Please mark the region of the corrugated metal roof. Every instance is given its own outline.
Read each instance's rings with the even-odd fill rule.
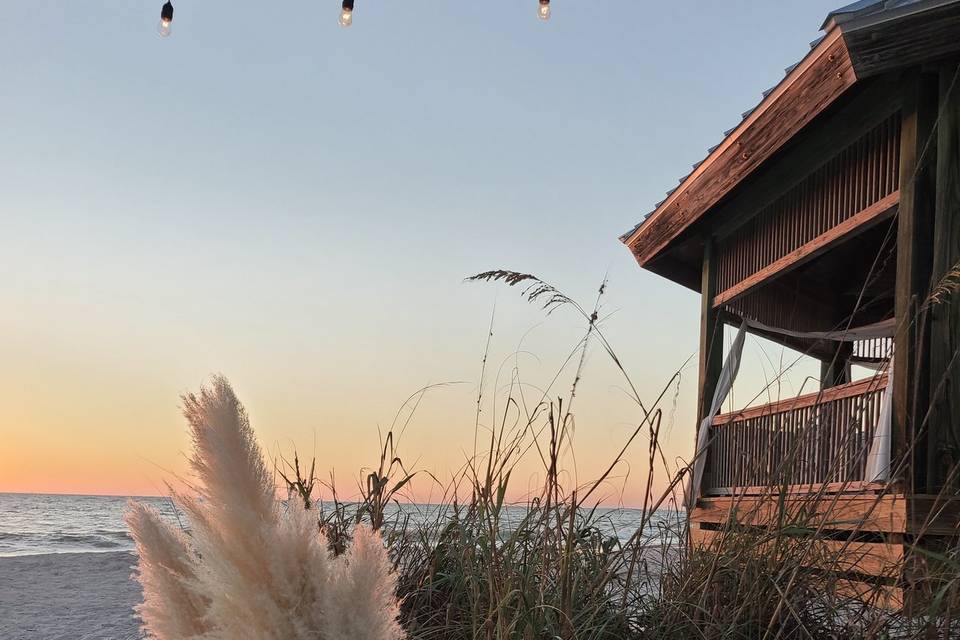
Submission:
[[[884,4],[884,0],[858,0],[842,7],[835,9],[828,13],[825,22],[831,18],[841,14],[847,14],[861,11],[865,9]]]
[[[920,2],[922,0],[859,0],[842,7],[831,11],[826,17],[820,29],[824,29],[833,20],[840,23],[852,18],[858,18],[877,13],[888,11]]]
[[[821,27],[822,30],[833,20],[839,22],[917,3],[922,0],[860,0],[834,10],[827,15]],[[654,205],[654,210],[644,216],[643,220],[628,232],[621,236],[621,240],[625,241],[638,230],[649,217],[650,217],[665,200]],[[741,114],[741,122],[746,119],[780,83],[763,92],[759,103]],[[800,63],[800,60],[784,69],[784,78],[790,74]],[[811,50],[817,47],[826,35],[822,35],[810,43]],[[740,123],[722,133],[724,140],[740,126]],[[707,158],[722,144],[722,139],[720,144],[714,145],[707,150]],[[678,180],[681,184],[690,176],[690,172]],[[702,160],[693,165],[694,171],[704,161]],[[676,187],[667,192],[667,198],[678,188]]]

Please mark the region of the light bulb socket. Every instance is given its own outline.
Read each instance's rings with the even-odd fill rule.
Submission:
[[[169,0],[161,7],[161,21],[168,24],[172,22],[174,13],[174,9],[172,4]]]
[[[542,6],[549,6],[550,2],[550,0],[539,0],[539,4]]]
[[[354,0],[342,0],[342,10],[345,12],[352,12],[354,8]]]

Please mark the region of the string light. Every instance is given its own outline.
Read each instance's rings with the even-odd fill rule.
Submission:
[[[339,24],[343,27],[348,27],[352,25],[352,16],[354,5],[354,0],[343,0],[342,4],[342,8],[339,20]]]
[[[171,1],[168,0],[162,5],[160,21],[158,25],[158,32],[161,37],[167,37],[171,34],[171,30],[174,13],[174,8]],[[351,27],[353,20],[354,0],[342,0],[339,24],[343,27]],[[550,0],[539,0],[538,17],[542,20],[549,20],[551,16],[551,9]]]
[[[541,20],[549,20],[551,15],[550,0],[539,0],[539,10],[538,15]]]
[[[161,37],[168,37],[171,33],[171,27],[173,19],[174,9],[172,3],[168,0],[162,7],[160,21],[158,25],[158,32]]]

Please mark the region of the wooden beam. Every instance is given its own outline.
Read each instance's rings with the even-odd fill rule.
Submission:
[[[713,308],[710,302],[714,293],[717,279],[716,268],[715,242],[711,236],[704,239],[701,282],[701,315],[699,351],[698,400],[694,443],[696,448],[700,436],[701,422],[708,416],[722,368],[724,326],[718,310]],[[709,455],[702,468],[706,477],[711,472]]]
[[[719,147],[684,180],[683,184],[666,199],[646,222],[626,240],[639,263],[644,265],[675,237],[712,207],[742,180],[776,152],[808,123],[854,84],[856,80],[845,44],[838,29],[833,29],[777,86]]]
[[[803,485],[803,492],[781,494],[779,487],[768,487],[767,492],[761,495],[745,495],[701,498],[690,515],[691,522],[703,522],[715,524],[723,524],[733,519],[740,525],[763,525],[777,522],[815,528],[820,526],[829,531],[848,530],[899,533],[907,533],[906,497],[895,494],[851,493],[831,494],[824,492],[808,492],[809,485]]]
[[[903,3],[902,6],[846,23],[840,26],[849,51],[854,70],[858,78],[864,78],[947,56],[960,51],[960,3],[948,3],[936,8],[923,7],[921,3]]]
[[[815,258],[831,248],[866,230],[892,215],[900,196],[899,191],[895,191],[810,241],[714,297],[713,304],[718,307],[743,295],[765,282],[794,269]]]
[[[821,360],[821,389],[825,389],[833,388],[850,383],[852,379],[851,357],[853,348],[853,344],[849,342],[838,342],[835,346],[834,354],[830,359]]]
[[[768,486],[759,486],[712,488],[704,491],[704,495],[709,497],[732,496],[736,497],[751,496],[768,496],[781,491],[789,495],[832,494],[874,495],[890,491],[891,486],[880,483],[857,481],[845,482],[802,484]]]
[[[930,353],[930,419],[928,424],[927,491],[936,492],[945,486],[948,475],[960,461],[960,363],[954,360],[960,356],[960,295],[945,293],[929,307],[930,343],[937,346]],[[935,220],[932,282],[939,282],[960,265],[960,88],[955,81],[960,69],[955,63],[942,65],[939,74],[940,104],[937,137]],[[960,486],[960,479],[954,479],[953,488]]]
[[[744,409],[716,416],[713,420],[713,426],[721,426],[731,422],[755,418],[759,417],[817,405],[841,399],[859,396],[869,392],[884,388],[888,382],[885,374],[848,384],[832,387],[828,389],[772,403]]]
[[[809,566],[836,572],[853,573],[872,576],[898,578],[904,555],[904,545],[893,542],[866,542],[831,540],[816,540],[813,544],[813,548],[804,563]]]
[[[699,369],[697,425],[705,418],[713,397],[722,367],[723,347],[723,325],[718,312],[711,304],[716,281],[716,264],[715,245],[712,238],[705,239],[702,268],[701,297],[701,315],[699,357]]]
[[[832,572],[854,573],[872,576],[894,577],[900,568],[904,555],[903,545],[894,543],[845,541],[816,538],[809,541],[810,549],[802,561],[804,566]],[[725,532],[717,530],[691,529],[691,540],[694,545],[706,548],[723,548]],[[769,533],[763,534],[763,528],[758,533],[758,552],[763,552],[764,546],[772,547],[774,543]],[[806,537],[797,539],[807,541]]]
[[[904,478],[908,493],[915,493],[925,481],[926,453],[919,427],[921,397],[925,406],[927,398],[925,372],[927,351],[918,311],[928,289],[932,258],[933,188],[932,182],[935,153],[932,136],[937,106],[938,80],[916,70],[905,76],[901,132],[900,175],[900,200],[898,216],[895,304],[896,332],[894,339],[893,427],[891,456],[893,469],[912,451],[920,452],[908,459]]]

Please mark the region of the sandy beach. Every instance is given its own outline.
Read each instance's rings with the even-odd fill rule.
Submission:
[[[128,552],[53,554],[0,558],[0,640],[133,640],[141,637],[132,608],[140,598],[140,587],[130,579],[134,556]]]

